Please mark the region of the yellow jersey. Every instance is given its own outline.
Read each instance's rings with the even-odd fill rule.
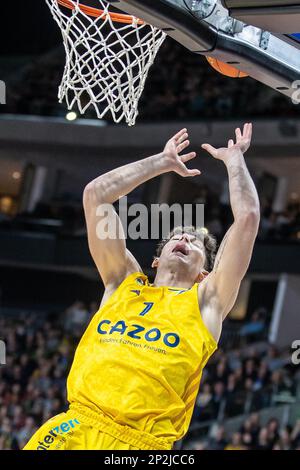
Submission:
[[[204,366],[217,347],[216,342],[202,320],[198,303],[198,283],[189,289],[170,287],[157,287],[150,284],[147,277],[141,273],[130,274],[93,317],[77,348],[67,383],[69,403],[82,405],[94,412],[102,413],[117,423],[165,440],[171,444],[184,436],[189,426]]]

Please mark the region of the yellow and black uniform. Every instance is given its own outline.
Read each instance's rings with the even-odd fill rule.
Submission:
[[[202,321],[198,303],[198,283],[190,289],[151,286],[143,273],[134,273],[127,277],[92,319],[78,346],[67,384],[70,411],[57,416],[43,425],[24,448],[45,450],[52,449],[125,449],[164,450],[171,449],[174,441],[182,438],[188,430],[203,368],[218,345]]]

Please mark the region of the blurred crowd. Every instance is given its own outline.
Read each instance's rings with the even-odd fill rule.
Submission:
[[[224,76],[212,69],[204,57],[191,53],[173,40],[167,39],[163,45],[150,72],[139,106],[139,121],[170,120],[187,119],[191,120],[208,119],[218,119],[254,117],[300,117],[300,107],[293,104],[288,98],[250,78],[242,79],[233,79]],[[37,59],[26,67],[9,91],[10,95],[7,106],[1,106],[2,112],[55,116],[63,116],[67,113],[65,105],[58,103],[57,94],[63,71],[65,59],[62,48],[46,57]],[[90,118],[95,118],[95,111],[91,108],[86,112],[85,117]]]
[[[2,213],[0,208],[0,228],[6,228],[16,230],[25,230],[47,232],[72,235],[86,235],[86,230],[82,202],[75,199],[70,195],[49,202],[43,201],[39,202],[33,212],[27,213],[23,212],[12,216]],[[265,241],[300,241],[300,198],[296,194],[295,197],[290,199],[283,211],[275,211],[272,207],[272,201],[261,197],[261,218],[258,236],[258,240]],[[205,205],[205,224],[209,231],[220,241],[233,221],[232,212],[228,198],[224,201],[222,195],[212,191],[209,185],[203,184],[195,189],[197,195],[194,199],[188,194],[189,200],[181,201],[182,194],[175,184],[176,194],[176,202],[185,203],[191,203]],[[151,227],[151,215],[149,211],[149,225]],[[134,202],[142,202],[138,200]]]
[[[260,350],[253,348],[225,352],[222,348],[217,351],[212,361],[208,363],[203,375],[202,384],[197,400],[194,415],[194,421],[218,420],[256,411],[260,409],[284,403],[294,403],[296,399],[297,385],[296,368],[290,366],[290,356],[289,352],[279,354],[275,347],[268,345]]]
[[[287,240],[296,241],[300,240],[300,201],[299,196],[295,194],[290,197],[284,210],[280,211],[274,210],[272,206],[272,200],[260,196],[261,217],[258,235],[258,240],[265,241],[285,241]],[[207,185],[202,185],[199,189],[199,193],[194,202],[205,204],[205,223],[210,232],[214,234],[218,240],[222,238],[233,221],[232,212],[229,201],[226,196],[224,201],[222,195],[213,194]]]
[[[300,201],[298,197],[290,198],[284,211],[277,212],[273,210],[271,202],[266,200],[262,201],[261,208],[261,220],[259,234],[259,239],[264,240],[284,240],[288,239],[293,240],[300,240]]]
[[[223,425],[218,425],[214,427],[209,438],[197,441],[194,441],[192,445],[187,446],[188,449],[203,450],[300,450],[300,420],[297,420],[294,426],[286,425],[281,426],[279,420],[274,417],[268,419],[266,423],[262,424],[258,413],[253,413],[243,421],[239,430],[231,433],[226,433],[225,429]]]
[[[50,200],[49,202],[43,201],[38,202],[34,210],[30,212],[23,211],[15,214],[1,213],[1,203],[0,206],[0,227],[15,230],[28,230],[32,232],[36,231],[54,233],[76,235],[78,231],[81,235],[83,229],[85,226],[85,221],[82,203],[83,202],[69,196],[64,196],[63,198]]]
[[[93,303],[87,308],[82,302],[77,301],[61,315],[49,314],[21,314],[16,317],[0,317],[0,324],[1,338],[5,338],[6,346],[6,366],[0,366],[0,449],[21,449],[39,426],[51,417],[65,410],[67,406],[66,395],[66,377],[72,361],[75,348],[83,332],[91,317],[97,310],[97,305]]]
[[[77,301],[61,314],[28,313],[0,316],[0,324],[1,338],[5,338],[7,359],[6,365],[0,367],[0,449],[21,449],[38,427],[51,417],[67,409],[66,390],[66,379],[73,357],[76,346],[87,324],[97,309],[97,303],[87,306]],[[296,390],[295,371],[289,367],[289,359],[287,355],[281,354],[272,346],[265,345],[262,350],[251,349],[240,351],[224,351],[221,347],[205,370],[193,417],[192,425],[210,420],[219,420],[240,414],[253,412],[265,407],[282,403],[294,403]],[[246,420],[240,432],[225,440],[221,428],[209,442],[196,444],[200,447],[205,445],[213,448],[218,446],[258,448],[257,446],[293,446],[299,445],[299,425],[294,430],[286,428],[279,431],[279,423],[275,427],[276,439],[271,437],[271,424],[261,429],[253,418]]]
[[[292,104],[286,97],[250,78],[240,79],[233,79],[220,74],[212,69],[204,57],[192,53],[173,41],[167,40],[163,45],[151,70],[141,102],[140,111],[140,118],[149,120],[156,119],[161,120],[186,119],[190,120],[199,119],[222,119],[252,117],[272,117],[276,116],[293,117],[300,116],[300,107]]]

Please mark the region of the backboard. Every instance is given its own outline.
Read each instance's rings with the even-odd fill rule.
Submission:
[[[107,0],[113,5],[125,12],[139,17],[161,29],[174,39],[193,52],[204,55],[208,55],[235,66],[257,80],[291,97],[295,91],[295,82],[300,79],[300,53],[298,36],[292,37],[288,34],[281,36],[231,17],[228,10],[220,0]],[[234,2],[229,1],[231,8]],[[285,33],[295,33],[292,30]]]

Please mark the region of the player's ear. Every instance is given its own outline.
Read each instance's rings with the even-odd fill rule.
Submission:
[[[208,271],[204,270],[202,270],[198,275],[195,282],[198,283],[199,283],[204,280],[209,273]]]
[[[159,263],[159,258],[156,257],[153,261],[151,267],[153,268],[157,268]]]

